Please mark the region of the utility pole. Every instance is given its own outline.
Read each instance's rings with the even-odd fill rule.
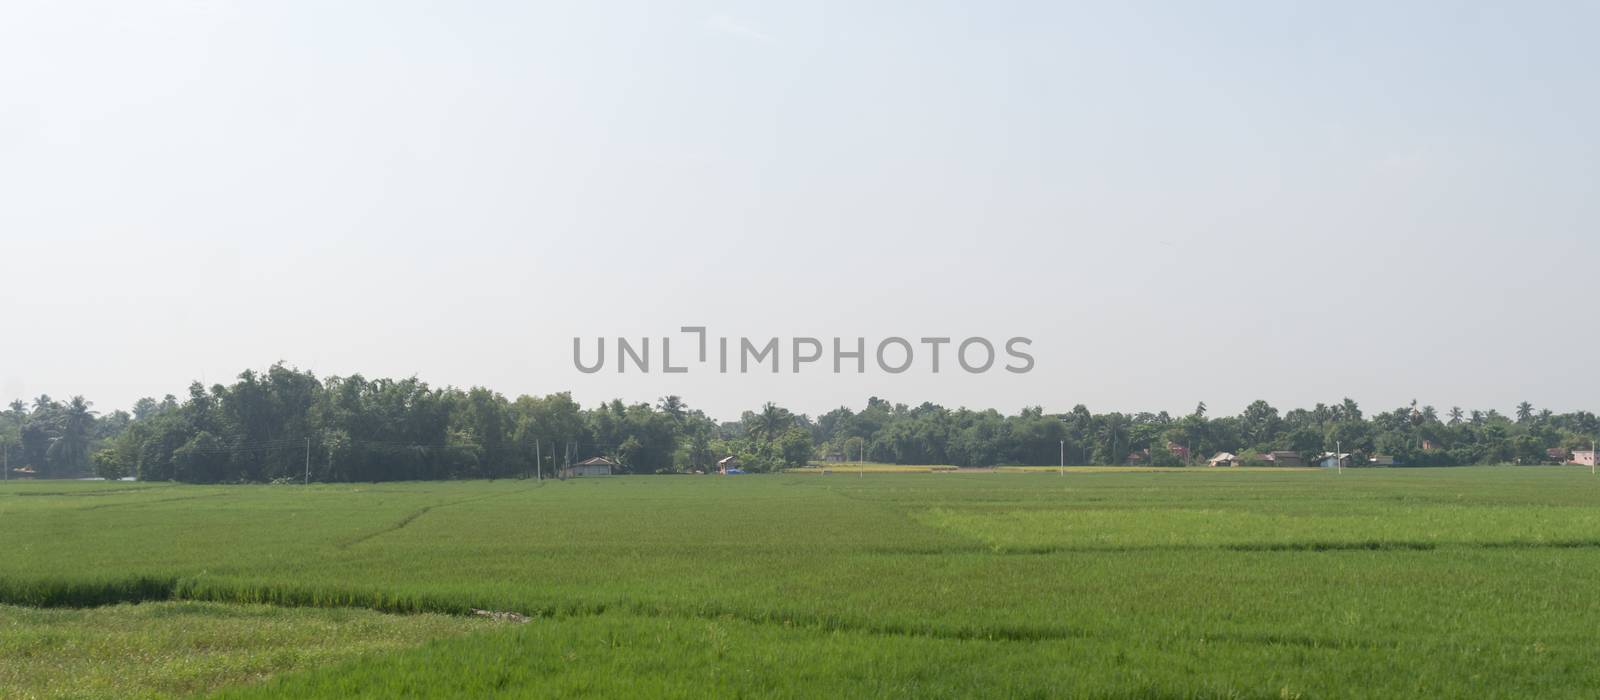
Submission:
[[[536,473],[538,481],[542,481],[542,457],[539,440],[536,437]]]
[[[9,444],[0,445],[0,472],[3,472],[4,476],[3,480],[9,481],[9,464],[8,460],[9,454]]]
[[[1342,474],[1342,465],[1343,459],[1341,442],[1336,439],[1336,449],[1335,453],[1336,469],[1338,474]]]
[[[309,485],[310,463],[310,439],[308,436],[305,440],[305,479],[304,484],[308,486]]]
[[[1600,462],[1600,453],[1595,452],[1596,446],[1596,441],[1592,439],[1591,442],[1591,474],[1595,476],[1597,462]]]
[[[1063,476],[1065,475],[1064,466],[1064,446],[1065,442],[1063,438],[1060,442],[1060,475]]]

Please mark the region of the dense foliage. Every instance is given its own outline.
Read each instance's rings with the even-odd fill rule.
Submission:
[[[1428,466],[1517,463],[1534,464],[1559,461],[1572,449],[1589,448],[1600,429],[1600,419],[1588,411],[1558,414],[1522,403],[1511,418],[1492,410],[1467,412],[1455,407],[1442,416],[1434,407],[1412,404],[1366,418],[1356,403],[1348,398],[1339,403],[1282,412],[1263,401],[1255,401],[1237,416],[1210,417],[1203,402],[1187,416],[1173,417],[1167,413],[1093,414],[1081,404],[1064,414],[1050,415],[1035,407],[1010,417],[992,411],[951,410],[928,402],[912,409],[873,398],[859,414],[843,407],[818,417],[814,433],[826,452],[855,456],[861,448],[867,460],[901,464],[1016,465],[1081,464],[1118,464],[1134,461],[1163,466],[1202,463],[1207,455],[1225,451],[1238,454],[1242,463],[1260,463],[1260,456],[1276,451],[1294,451],[1308,460],[1336,450],[1351,454],[1350,462],[1360,465],[1381,454],[1399,465]]]
[[[1360,465],[1381,454],[1404,466],[1559,462],[1567,450],[1588,447],[1600,431],[1600,421],[1590,412],[1557,414],[1522,403],[1513,414],[1411,405],[1365,417],[1354,400],[1283,412],[1259,400],[1236,416],[1210,417],[1203,403],[1182,418],[1163,413],[1092,413],[1082,404],[1063,414],[1048,414],[1035,406],[1010,417],[993,410],[949,409],[929,402],[912,408],[873,397],[859,412],[842,406],[814,418],[770,404],[721,424],[672,395],[653,404],[613,401],[584,409],[567,393],[509,398],[485,388],[435,388],[415,378],[370,380],[360,376],[322,378],[279,364],[261,373],[246,370],[232,385],[191,385],[187,398],[142,399],[128,412],[99,416],[82,396],[61,404],[47,396],[0,411],[0,446],[11,466],[42,476],[103,476],[208,483],[286,480],[361,481],[517,477],[554,474],[559,467],[594,456],[608,456],[633,473],[708,471],[729,454],[746,470],[765,471],[821,460],[969,466],[1142,463],[1165,466],[1201,463],[1210,454],[1228,450],[1250,465],[1273,451],[1295,451],[1308,460],[1339,449]]]
[[[14,400],[0,414],[0,459],[18,474],[45,477],[85,475],[90,470],[92,449],[107,442],[125,430],[133,419],[127,412],[119,411],[103,416],[92,410],[90,402],[79,395],[64,403],[43,394],[30,404]]]

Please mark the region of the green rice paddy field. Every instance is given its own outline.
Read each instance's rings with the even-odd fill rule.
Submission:
[[[830,474],[292,486],[180,486],[168,484],[15,482],[0,485],[0,697],[530,697],[583,695],[706,697],[1593,697],[1600,693],[1600,480],[1575,467],[1271,471],[1194,470],[1157,472]],[[471,614],[475,609],[526,614],[526,624]]]

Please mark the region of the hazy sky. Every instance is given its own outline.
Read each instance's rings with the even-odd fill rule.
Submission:
[[[572,390],[582,403],[676,394],[724,419],[768,399],[811,414],[871,396],[1003,409],[1188,410],[1200,399],[1227,414],[1260,397],[1285,408],[1352,397],[1374,411],[1406,404],[1600,409],[1595,317],[1600,246],[1600,51],[1593,43],[1597,3],[1334,2],[1010,3],[40,2],[8,0],[0,18],[0,399],[85,394],[105,411],[282,360],[321,374],[416,375],[435,384],[486,385],[510,395]],[[762,375],[578,373],[571,338],[674,335],[681,325],[706,325],[713,336],[1031,337],[1034,372]]]

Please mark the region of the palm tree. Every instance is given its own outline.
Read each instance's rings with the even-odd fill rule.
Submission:
[[[1449,425],[1454,426],[1461,423],[1465,414],[1462,408],[1458,406],[1453,406],[1449,411]]]
[[[753,436],[769,442],[775,439],[790,427],[793,421],[792,417],[787,410],[779,407],[774,402],[767,402],[763,407],[761,412],[755,416],[755,420],[750,430]]]
[[[1531,419],[1533,415],[1533,407],[1530,402],[1524,401],[1519,403],[1516,409],[1517,422],[1521,423],[1525,423]]]
[[[50,458],[57,463],[72,468],[81,467],[87,465],[88,446],[96,412],[91,410],[92,403],[80,396],[75,396],[61,409],[60,424],[60,433],[50,448]]]
[[[1360,421],[1362,418],[1362,413],[1357,402],[1347,397],[1341,401],[1342,415],[1342,419],[1346,421]],[[1412,403],[1413,409],[1416,403],[1413,399]]]
[[[1127,431],[1127,420],[1121,413],[1112,413],[1105,416],[1100,432],[1100,436],[1102,440],[1110,443],[1110,463],[1114,465],[1122,461],[1118,451],[1119,438],[1125,438]]]
[[[660,399],[658,403],[659,410],[671,417],[675,423],[681,424],[686,414],[686,405],[680,396],[676,395],[668,395]]]

